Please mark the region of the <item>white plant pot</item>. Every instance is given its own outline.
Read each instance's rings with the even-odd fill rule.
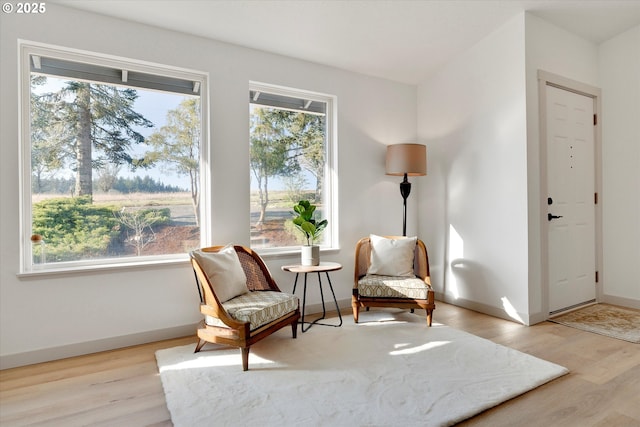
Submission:
[[[315,245],[308,246],[306,245],[301,247],[301,264],[304,266],[315,266],[319,265],[320,261],[320,250],[319,246]]]

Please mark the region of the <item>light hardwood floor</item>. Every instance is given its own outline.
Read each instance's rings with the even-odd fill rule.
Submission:
[[[640,345],[600,336],[548,322],[529,327],[438,302],[434,320],[567,367],[571,373],[459,424],[463,426],[561,426],[640,427]],[[194,336],[171,340],[24,367],[0,371],[0,425],[4,427],[28,425],[66,426],[172,426],[154,357],[155,350],[195,342]]]

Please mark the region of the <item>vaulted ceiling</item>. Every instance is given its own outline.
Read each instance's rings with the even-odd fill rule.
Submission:
[[[598,44],[640,23],[640,0],[341,0],[289,0],[285,1],[257,0],[205,0],[159,1],[131,0],[53,0],[54,3],[235,44],[402,82],[416,84],[434,70],[477,42],[517,14],[528,11],[583,38]]]

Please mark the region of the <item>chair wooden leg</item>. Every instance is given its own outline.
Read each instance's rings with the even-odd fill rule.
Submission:
[[[352,306],[353,311],[354,323],[358,324],[359,314],[359,305],[354,303]]]
[[[296,321],[291,324],[292,330],[292,336],[294,339],[297,338],[297,328],[298,322]]]
[[[248,363],[249,351],[249,347],[242,347],[241,350],[242,355],[242,359],[243,371],[247,371],[248,369]]]
[[[206,341],[199,339],[194,352],[195,353],[199,352],[206,343]]]
[[[426,311],[427,319],[427,323],[430,328],[432,325],[432,318],[433,310],[431,309],[427,309]]]

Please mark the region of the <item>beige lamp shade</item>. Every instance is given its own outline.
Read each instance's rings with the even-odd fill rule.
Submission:
[[[386,175],[403,176],[405,173],[409,176],[421,176],[427,174],[427,167],[426,146],[419,144],[397,144],[387,146],[386,159]]]

